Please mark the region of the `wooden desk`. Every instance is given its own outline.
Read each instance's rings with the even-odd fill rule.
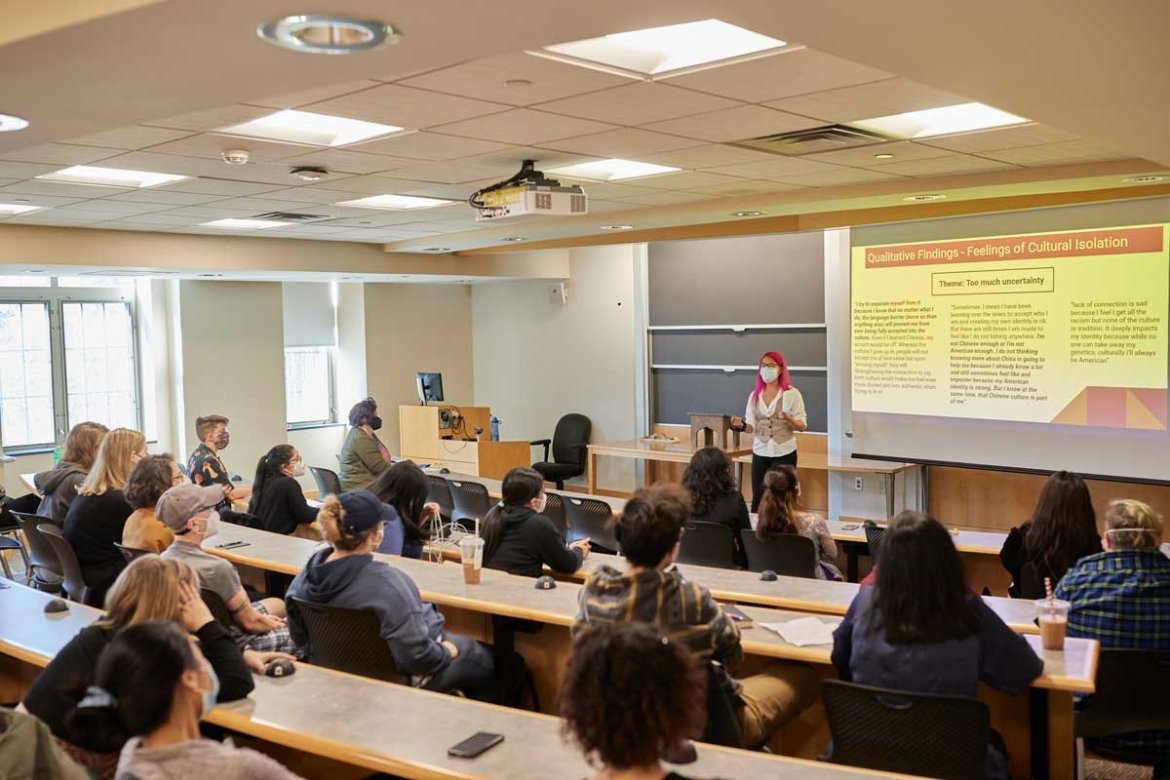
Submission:
[[[465,780],[470,777],[542,780],[554,766],[556,776],[585,777],[592,773],[579,752],[560,738],[559,719],[345,674],[300,663],[295,675],[281,679],[255,676],[256,688],[247,699],[217,706],[206,719],[213,724],[266,741],[370,770],[409,778]],[[0,590],[0,684],[19,686],[11,698],[18,700],[34,677],[78,631],[100,615],[96,609],[73,604],[69,612],[47,615],[42,610],[50,595],[20,586]],[[697,777],[762,777],[788,779],[858,780],[894,776],[745,751],[698,745],[698,761],[679,770]],[[484,728],[505,735],[504,743],[471,762],[446,756],[446,747]]]
[[[588,473],[588,493],[593,494],[597,493],[597,474],[596,461],[598,456],[605,456],[636,459],[650,462],[689,463],[695,451],[688,439],[675,443],[636,439],[616,442],[593,444],[588,445],[587,469]],[[739,448],[727,450],[727,455],[732,458],[751,452],[750,444]]]
[[[882,478],[886,501],[887,521],[893,518],[896,513],[895,493],[898,475],[923,468],[918,464],[882,461],[836,456],[821,452],[800,452],[798,456],[798,469],[805,470],[875,475]],[[751,465],[752,457],[751,454],[735,457],[737,480],[743,486],[744,465]]]
[[[528,466],[532,462],[530,442],[526,441],[489,441],[491,410],[486,407],[456,406],[439,404],[430,406],[405,405],[399,406],[400,437],[400,453],[403,458],[467,473],[500,479],[512,468]],[[453,423],[450,416],[456,412],[462,416],[458,424]],[[476,437],[475,428],[479,428],[484,432],[473,441],[466,437]]]

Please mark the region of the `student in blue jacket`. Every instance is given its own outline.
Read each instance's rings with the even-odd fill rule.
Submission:
[[[381,636],[387,642],[398,671],[408,676],[414,686],[444,692],[458,689],[475,698],[490,698],[495,680],[492,649],[465,635],[444,631],[444,619],[433,604],[422,602],[416,584],[404,573],[372,556],[384,538],[383,523],[393,511],[368,490],[358,490],[326,498],[317,518],[324,538],[332,547],[315,552],[287,591],[289,628],[300,655],[308,655],[309,637],[294,600],[357,609],[367,609],[376,613],[381,623]]]

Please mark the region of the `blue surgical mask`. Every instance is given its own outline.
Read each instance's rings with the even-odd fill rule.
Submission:
[[[776,381],[779,378],[780,372],[779,368],[775,366],[763,366],[760,371],[761,378],[768,383]]]
[[[208,662],[206,670],[211,682],[211,686],[209,690],[203,692],[201,719],[207,716],[214,707],[217,701],[220,690],[220,681],[213,667]]]

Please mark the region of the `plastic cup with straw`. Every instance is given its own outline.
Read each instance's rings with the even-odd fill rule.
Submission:
[[[1035,602],[1038,623],[1040,630],[1042,647],[1046,650],[1063,650],[1066,631],[1069,603],[1055,598],[1051,578],[1045,576],[1044,580],[1046,597]]]

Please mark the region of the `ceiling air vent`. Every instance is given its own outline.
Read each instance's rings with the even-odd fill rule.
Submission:
[[[894,139],[872,132],[838,124],[733,142],[730,145],[776,154],[790,156],[797,156],[820,152],[832,151],[888,142]]]
[[[325,219],[329,219],[329,215],[318,215],[303,213],[273,211],[249,217],[251,219],[268,220],[286,222],[307,222]]]

